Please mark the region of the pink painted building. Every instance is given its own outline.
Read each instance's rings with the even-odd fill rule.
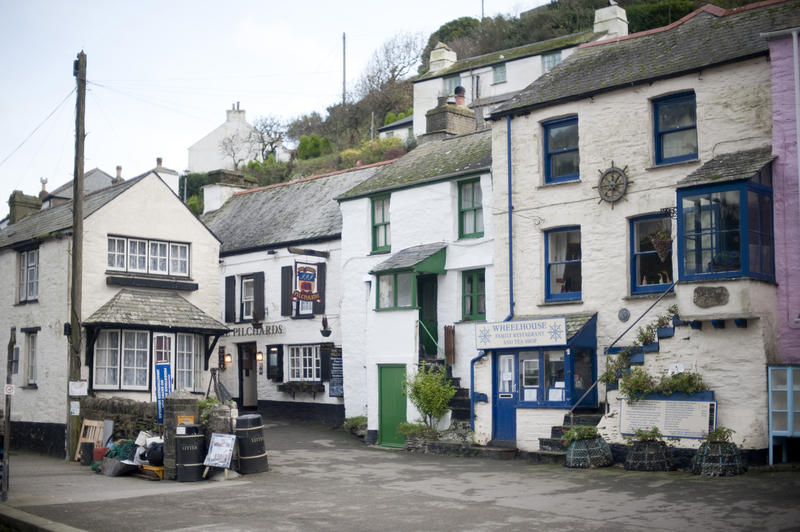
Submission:
[[[800,113],[800,51],[798,47],[798,35],[800,28],[792,28],[763,35],[769,39],[771,64],[773,123],[772,137],[773,153],[776,157],[773,166],[775,256],[779,325],[780,363],[800,363],[800,205],[798,143],[800,139],[800,125],[797,118]]]

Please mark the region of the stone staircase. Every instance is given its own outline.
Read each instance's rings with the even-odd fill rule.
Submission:
[[[677,317],[673,317],[673,327],[658,328],[656,331],[656,338],[654,342],[641,346],[635,347],[629,361],[631,366],[639,366],[644,365],[644,360],[645,354],[659,352],[660,348],[660,340],[674,337],[676,327],[690,325],[693,329],[702,327],[695,322],[682,321]],[[615,346],[608,349],[608,355],[616,355],[631,346]],[[618,382],[606,385],[608,390],[614,390],[618,389]]]
[[[570,419],[569,414],[565,414],[564,417],[563,425],[551,427],[551,433],[549,438],[539,438],[539,451],[520,451],[519,457],[532,463],[541,464],[559,464],[563,465],[565,461],[567,447],[563,443],[563,435],[570,427]],[[596,426],[603,416],[602,411],[596,408],[584,408],[577,409],[573,416],[573,421],[574,425],[591,425]]]

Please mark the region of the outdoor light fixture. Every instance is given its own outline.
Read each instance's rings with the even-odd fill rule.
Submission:
[[[256,354],[256,358],[258,365],[258,371],[260,375],[263,375],[264,356],[263,352],[259,351]]]
[[[224,356],[224,362],[225,368],[229,368],[232,363],[232,355],[228,353],[227,352]]]

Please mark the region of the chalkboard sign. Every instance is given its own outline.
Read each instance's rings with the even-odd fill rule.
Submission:
[[[330,354],[330,370],[329,393],[329,397],[343,397],[343,380],[342,357],[341,349],[336,348],[332,348]]]

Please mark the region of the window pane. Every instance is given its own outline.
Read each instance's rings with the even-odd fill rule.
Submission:
[[[539,386],[539,364],[538,355],[533,359],[522,360],[522,386]]]
[[[787,392],[783,390],[772,390],[772,408],[775,410],[787,410]]]
[[[575,174],[579,174],[579,155],[578,151],[572,151],[564,153],[551,155],[551,168],[550,177],[556,177]]]
[[[681,100],[661,103],[658,107],[658,118],[661,131],[683,127],[694,126],[696,122],[694,97]]]
[[[787,369],[771,369],[772,380],[772,384],[774,388],[780,387],[785,388],[787,384]]]
[[[773,412],[772,417],[772,426],[773,430],[780,431],[784,431],[788,430],[788,412]]]
[[[679,156],[696,153],[697,151],[697,138],[695,129],[687,129],[663,134],[662,139],[662,157],[666,159]]]
[[[379,308],[389,308],[394,306],[394,275],[384,275],[379,277],[379,284],[378,288],[379,292]]]
[[[411,294],[412,278],[411,273],[397,273],[397,307],[411,306],[412,299]]]
[[[472,234],[476,232],[475,221],[475,216],[474,211],[469,211],[463,212],[462,216],[463,234]]]
[[[548,150],[550,153],[571,148],[577,148],[578,144],[578,126],[577,121],[573,121],[564,125],[550,126],[547,128],[548,140]]]

